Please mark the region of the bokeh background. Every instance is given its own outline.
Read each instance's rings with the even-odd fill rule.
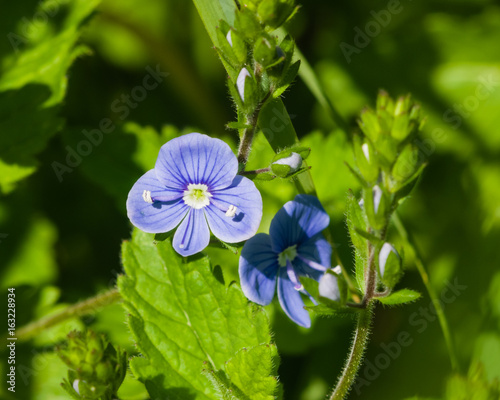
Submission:
[[[340,130],[300,77],[283,98],[302,143],[313,148],[308,162],[321,200],[332,218],[331,230],[340,256],[347,266],[353,262],[343,216],[347,189],[359,189],[343,163],[352,161],[350,138],[356,127],[356,117],[364,106],[373,104],[380,87],[395,96],[411,93],[428,116],[422,144],[430,155],[429,164],[411,198],[401,208],[402,221],[413,235],[438,296],[451,284],[459,287],[454,299],[443,304],[459,357],[460,373],[453,373],[439,323],[429,310],[431,302],[408,250],[405,263],[406,273],[400,285],[423,292],[423,297],[412,305],[389,309],[378,307],[366,365],[381,363],[385,367],[360,370],[367,384],[352,392],[349,399],[451,399],[469,398],[492,399],[500,378],[500,37],[500,4],[492,0],[352,1],[308,0],[287,27],[314,70],[328,98],[349,126],[348,132]],[[112,287],[120,271],[120,242],[130,237],[131,226],[126,216],[125,199],[134,181],[154,164],[159,147],[170,138],[196,130],[237,145],[237,133],[224,128],[236,116],[226,89],[226,75],[192,2],[176,0],[151,0],[55,1],[22,0],[0,4],[0,287],[7,305],[6,288],[16,287],[18,326]],[[296,326],[274,305],[268,307],[281,359],[280,376],[287,400],[322,400],[339,373],[346,356],[354,327],[350,319],[316,319],[310,331]],[[9,395],[2,378],[0,396],[5,399],[44,400],[68,399],[59,386],[66,369],[52,352],[54,344],[61,341],[70,329],[91,326],[135,354],[120,305],[113,305],[86,318],[69,320],[26,343],[18,343],[17,356],[21,368],[15,396]],[[274,213],[296,193],[293,185],[285,181],[258,184],[265,202],[261,231],[266,232]],[[105,120],[114,128],[78,162],[68,166],[68,153],[86,139],[84,132],[102,128]],[[220,264],[228,281],[237,279],[237,256],[213,247],[207,250],[214,264]],[[262,136],[258,136],[249,167],[266,167],[274,154]],[[385,365],[379,356],[405,331],[412,341]],[[121,400],[147,399],[144,388],[128,376]],[[152,69],[168,73],[155,88],[144,90],[144,80]],[[56,162],[69,168],[55,173]],[[0,353],[4,377],[6,353]],[[392,240],[400,243],[394,229]]]

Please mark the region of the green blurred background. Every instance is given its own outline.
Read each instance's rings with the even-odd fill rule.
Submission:
[[[153,166],[160,146],[175,135],[197,131],[222,138],[235,147],[238,134],[223,127],[236,116],[226,89],[226,75],[192,2],[176,0],[152,0],[54,1],[22,0],[0,5],[0,286],[5,300],[7,287],[16,287],[18,326],[111,287],[120,271],[120,243],[130,236],[131,226],[126,216],[125,201],[129,189],[141,174]],[[308,0],[287,27],[314,70],[326,94],[352,129],[348,132],[340,131],[300,78],[285,94],[283,99],[302,143],[313,148],[308,162],[321,200],[332,218],[331,230],[341,259],[350,266],[352,257],[344,221],[346,191],[359,189],[343,163],[351,161],[350,136],[356,129],[356,116],[365,105],[373,104],[378,90],[384,87],[393,97],[411,92],[428,116],[423,143],[432,155],[420,184],[400,210],[404,223],[414,236],[437,294],[443,293],[449,281],[467,287],[444,306],[460,361],[460,374],[453,374],[440,326],[433,314],[426,317],[422,308],[429,308],[430,299],[414,266],[412,251],[407,251],[405,276],[400,285],[421,291],[425,295],[413,305],[392,309],[378,308],[366,365],[373,364],[401,332],[407,332],[412,342],[377,373],[363,367],[360,376],[368,381],[359,394],[354,389],[350,399],[459,399],[495,399],[485,394],[500,381],[500,130],[500,5],[493,0],[401,1],[387,23],[346,58],[344,44],[355,46],[358,33],[375,26],[381,12],[392,2]],[[276,306],[268,307],[282,361],[279,372],[287,400],[322,400],[340,372],[351,340],[353,325],[350,319],[316,319],[310,331],[296,327]],[[51,349],[72,328],[94,327],[134,353],[119,304],[85,318],[66,322],[28,343],[18,344],[18,365],[22,365],[15,397],[9,396],[2,378],[0,397],[7,399],[40,400],[68,398],[58,386],[66,371]],[[287,182],[260,183],[265,212],[260,231],[267,232],[273,214],[296,193],[293,185]],[[97,129],[109,118],[113,128],[72,168],[57,176],[54,162],[67,164],[68,146],[75,150],[85,138],[83,131]],[[226,250],[207,249],[214,264],[220,263],[228,281],[237,279],[237,257]],[[249,167],[266,167],[274,153],[261,135],[257,138]],[[143,387],[128,376],[121,399],[147,399]],[[141,89],[150,68],[169,73],[154,89]]]

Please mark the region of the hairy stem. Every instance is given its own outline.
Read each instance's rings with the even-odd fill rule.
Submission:
[[[459,365],[454,345],[446,316],[439,300],[431,284],[423,262],[420,256],[414,240],[405,228],[398,214],[394,212],[393,217],[393,222],[401,237],[404,239],[408,246],[412,248],[415,255],[415,264],[428,293],[435,308],[447,347],[453,371],[459,371]]]
[[[246,123],[250,127],[244,128],[238,152],[238,162],[240,166],[240,170],[244,171],[247,162],[249,157],[253,140],[256,131],[259,109],[261,108],[258,108],[248,117]]]
[[[47,316],[26,325],[17,330],[17,337],[19,341],[26,341],[36,336],[41,332],[68,319],[88,314],[95,312],[99,309],[117,302],[122,299],[116,287],[101,294],[68,307],[55,314]]]
[[[334,390],[328,399],[333,400],[343,400],[354,383],[358,372],[361,365],[368,342],[371,329],[371,323],[373,315],[373,302],[368,307],[359,312],[354,339],[347,362]]]

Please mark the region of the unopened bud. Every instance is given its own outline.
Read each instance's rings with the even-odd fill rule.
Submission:
[[[292,152],[289,156],[277,160],[272,163],[271,168],[273,172],[277,175],[281,177],[285,177],[290,174],[295,172],[301,167],[302,163],[302,157],[298,153]]]
[[[238,92],[243,102],[245,101],[245,86],[246,78],[251,76],[249,72],[246,68],[242,68],[237,78],[237,86]]]
[[[320,278],[319,285],[319,296],[329,299],[333,301],[339,301],[341,296],[337,278],[334,274],[327,272]]]
[[[401,269],[402,260],[398,252],[390,243],[386,242],[382,247],[379,253],[379,266],[381,279],[384,284],[391,288],[394,287],[399,280],[402,272]]]

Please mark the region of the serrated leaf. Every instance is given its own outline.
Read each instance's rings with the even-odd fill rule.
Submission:
[[[279,362],[279,358],[276,346],[272,344],[264,344],[248,349],[242,349],[230,360],[226,364],[225,369],[232,385],[236,386],[240,391],[245,393],[249,399],[256,400],[272,400],[276,398],[276,394],[278,390],[278,381],[276,375]]]
[[[385,305],[390,305],[388,306],[397,305],[408,303],[415,301],[421,297],[421,293],[408,289],[403,289],[393,293],[386,297],[377,298],[379,301]]]
[[[145,358],[133,358],[130,364],[134,375],[145,384],[152,398],[189,397],[193,399],[218,399],[218,395],[208,379],[201,374],[202,369],[223,370],[226,361],[234,357],[238,350],[271,342],[267,317],[262,308],[248,302],[237,285],[225,286],[220,273],[216,274],[212,271],[208,258],[200,255],[184,259],[173,250],[169,239],[154,244],[153,235],[134,230],[132,241],[123,243],[122,257],[126,275],[119,278],[118,285],[124,300],[124,304],[129,313],[128,322],[138,348]]]

